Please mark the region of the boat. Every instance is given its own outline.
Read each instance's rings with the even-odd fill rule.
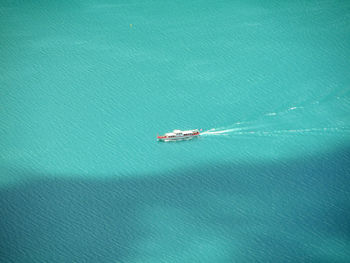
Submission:
[[[184,130],[186,131],[178,130],[173,130],[173,132],[166,133],[163,135],[157,135],[157,140],[160,141],[172,141],[187,140],[192,139],[196,137],[200,136],[200,131],[197,129],[193,129],[195,130]]]

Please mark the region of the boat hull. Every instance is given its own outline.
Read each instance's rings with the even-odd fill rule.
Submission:
[[[190,136],[184,136],[172,138],[159,138],[156,140],[163,142],[178,141],[189,140],[199,137],[199,135],[194,135]]]

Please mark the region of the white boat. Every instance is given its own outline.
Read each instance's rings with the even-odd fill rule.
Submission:
[[[200,135],[200,131],[197,129],[193,129],[195,130],[184,130],[186,131],[179,130],[175,130],[172,132],[166,133],[163,135],[157,135],[157,140],[160,141],[171,141],[186,140],[194,138],[199,136]]]

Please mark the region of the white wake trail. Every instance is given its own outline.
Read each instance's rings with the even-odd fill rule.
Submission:
[[[326,134],[341,133],[346,134],[350,133],[350,129],[345,127],[346,128],[328,127],[322,128],[308,128],[294,129],[272,130],[255,130],[251,128],[236,128],[217,131],[207,131],[201,134],[206,135],[211,135],[240,136],[244,135],[257,136],[272,136],[295,135],[318,134]]]
[[[225,128],[226,127],[217,128],[213,128],[208,130],[201,133],[201,135],[207,136],[212,135],[225,135],[243,132],[247,130],[255,130],[263,128],[267,126],[268,125],[260,124],[258,125],[256,125],[252,126],[253,125],[242,127],[235,127],[229,126]],[[241,123],[236,123],[235,126],[239,125]]]
[[[240,131],[243,129],[239,128],[232,128],[234,129],[229,129],[216,131],[212,129],[204,132],[200,134],[203,135],[213,135],[224,134],[231,133],[236,131]]]
[[[245,130],[249,130],[258,128],[260,126],[256,126],[252,127],[248,127],[230,128],[225,128],[227,129],[221,128],[219,129],[213,128],[209,130],[202,132],[201,135],[209,136],[210,135],[226,135],[234,133],[241,132]]]
[[[310,128],[300,127],[290,127],[286,129],[281,129],[281,126],[289,126],[296,116],[293,112],[303,111],[307,109],[307,106],[296,105],[292,105],[282,110],[278,110],[266,113],[256,120],[244,120],[222,127],[212,128],[201,133],[201,135],[206,136],[243,136],[247,135],[252,136],[276,136],[299,135],[315,134],[316,135],[330,134],[337,133],[346,134],[350,133],[349,127],[316,127]]]

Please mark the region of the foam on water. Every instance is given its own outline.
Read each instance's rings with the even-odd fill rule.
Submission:
[[[344,134],[348,134],[350,130],[350,127],[342,126],[343,123],[339,123],[339,127],[332,127],[333,123],[330,121],[327,127],[307,127],[310,123],[303,124],[303,120],[309,120],[311,112],[310,109],[313,104],[319,104],[319,102],[310,104],[309,107],[305,106],[293,106],[288,108],[288,109],[276,112],[267,113],[255,120],[250,121],[236,122],[233,124],[225,127],[213,128],[210,129],[201,133],[202,136],[220,135],[225,136],[251,135],[262,136],[280,136],[293,134],[294,135],[308,135],[312,134],[316,135]],[[278,126],[291,119],[291,126],[295,125],[293,128],[285,129],[280,129]],[[297,110],[303,110],[302,115],[298,115],[297,118],[292,114]],[[295,126],[297,125],[302,125],[302,128]],[[276,127],[275,129],[271,129],[270,127]]]
[[[248,135],[269,136],[273,136],[293,134],[296,135],[307,135],[311,134],[323,135],[335,133],[342,134],[350,134],[350,128],[336,128],[332,127],[318,128],[297,129],[283,130],[277,130],[265,131],[262,129],[256,130],[249,127],[243,128],[226,129],[218,130],[214,130],[216,129],[206,131],[200,134],[203,136],[220,135],[225,136],[232,135],[230,136],[241,135]],[[247,130],[249,131],[242,131]]]

